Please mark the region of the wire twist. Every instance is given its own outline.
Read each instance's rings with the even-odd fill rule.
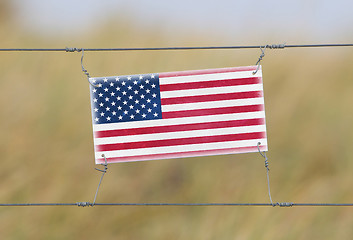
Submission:
[[[267,176],[268,193],[270,201],[272,205],[272,206],[276,207],[275,206],[280,203],[275,204],[273,203],[271,195],[270,184],[269,173],[270,169],[269,168],[269,164],[268,159],[265,152],[261,152],[260,147],[261,143],[259,141],[257,145],[258,151],[263,158],[265,159],[265,165]]]
[[[79,207],[82,207],[93,206],[95,205],[89,202],[78,202],[75,204]]]
[[[264,47],[271,49],[284,49],[286,47],[285,43],[281,44],[277,44],[267,45]]]
[[[66,47],[65,50],[67,52],[80,52],[84,50],[83,48],[72,48]]]
[[[101,175],[100,181],[98,185],[94,199],[92,204],[90,205],[92,206],[96,205],[95,204],[99,189],[104,176],[107,171],[108,167],[107,159],[106,158],[104,154],[102,154],[102,158],[103,156],[105,160],[105,163],[101,165],[105,166],[104,167],[104,169],[103,170],[96,168],[94,168],[98,171],[102,172],[102,177]]]
[[[84,50],[83,48],[81,49],[73,48],[69,50],[76,51],[82,51],[81,62],[81,68],[83,72],[87,77],[88,83],[93,87],[98,87],[98,86],[93,84],[92,82],[91,84],[90,78],[91,78],[89,73],[88,72],[84,67],[83,64],[84,54]]]
[[[258,60],[255,65],[257,65],[257,68],[254,72],[253,70],[253,75],[255,75],[258,71],[260,67],[260,63],[265,55],[265,51],[268,45],[267,44],[264,48],[260,47],[261,53],[261,54]]]

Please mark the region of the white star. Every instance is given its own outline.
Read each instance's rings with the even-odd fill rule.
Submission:
[[[145,87],[142,85],[139,86],[141,90],[142,89]]]
[[[110,108],[108,107],[106,107],[106,111],[110,111]]]
[[[154,102],[153,107],[157,107],[159,105],[155,103]]]
[[[153,75],[152,73],[151,78],[154,79],[155,77],[154,73]]]
[[[117,104],[114,102],[112,102],[111,105],[114,106]]]
[[[158,113],[156,111],[154,114],[154,117],[158,117]]]
[[[100,115],[103,116],[106,114],[103,112],[101,112]]]
[[[139,111],[141,110],[137,109],[135,111],[137,114],[141,112]]]
[[[127,105],[127,101],[124,101],[123,104],[126,105]]]
[[[136,90],[133,92],[136,94],[138,94],[138,91]]]
[[[103,86],[102,85],[100,82],[98,85],[99,88]]]
[[[121,99],[120,95],[119,97],[118,95],[117,100],[120,101]]]
[[[134,115],[130,115],[130,118],[133,119],[134,119]]]
[[[109,120],[110,122],[111,118],[109,116],[106,118],[108,122]]]
[[[145,104],[142,104],[141,107],[144,108],[145,108]]]
[[[146,118],[146,114],[142,114],[142,117],[145,118]]]
[[[103,94],[101,93],[99,93],[99,97],[103,97]]]
[[[145,96],[143,94],[139,96],[142,98],[140,99],[144,99]]]
[[[128,86],[128,90],[131,90],[133,88],[130,86]]]
[[[135,80],[133,83],[135,85],[137,85],[138,81]]]
[[[107,92],[108,92],[108,88],[105,88],[104,91]]]
[[[151,97],[156,98],[157,95],[155,93],[151,95],[153,96]]]
[[[147,94],[151,92],[150,91],[149,89],[146,89],[146,92]]]
[[[109,80],[106,78],[104,78],[103,81],[106,82]]]
[[[122,85],[125,86],[126,84],[125,80],[124,82],[123,80]]]
[[[113,87],[114,85],[113,81],[112,83],[111,81],[110,86]]]
[[[153,110],[149,108],[148,111],[149,113]]]
[[[128,76],[127,79],[130,80],[131,80],[131,76]]]
[[[96,103],[98,99],[94,98],[93,101]]]
[[[148,79],[144,82],[147,84],[149,84],[150,81]]]
[[[125,95],[128,93],[125,91],[123,91],[122,94]]]
[[[135,100],[135,104],[138,104],[139,102],[139,100]]]
[[[89,80],[92,81],[94,83],[96,83],[96,79],[92,78]]]
[[[152,101],[149,99],[147,99],[147,103],[150,103]]]
[[[116,113],[114,110],[112,113],[115,117]]]
[[[128,113],[127,109],[126,111],[125,109],[124,114],[127,115]]]
[[[154,84],[152,84],[151,87],[154,88],[157,86]]]
[[[115,80],[118,81],[121,79],[118,77],[116,77]]]
[[[108,102],[109,100],[108,96],[107,98],[106,96],[105,101]]]
[[[93,90],[93,93],[96,93],[97,91],[97,89],[95,87]]]
[[[117,87],[116,90],[119,91],[120,91],[120,87]]]
[[[115,96],[115,93],[113,92],[110,93],[111,96]]]
[[[130,105],[129,108],[132,109],[135,107],[132,105]]]
[[[139,79],[142,80],[143,78],[142,74],[141,76],[140,74]]]
[[[123,117],[121,115],[117,118],[120,120],[122,120]]]
[[[132,100],[133,98],[134,97],[130,95],[128,98],[130,99],[128,100]]]
[[[95,108],[94,111],[97,112],[98,112],[98,108]]]
[[[95,120],[97,123],[99,120],[99,118],[96,117]]]
[[[105,105],[102,103],[100,103],[99,106],[102,107]]]
[[[122,110],[122,107],[120,106],[118,106],[118,110]]]

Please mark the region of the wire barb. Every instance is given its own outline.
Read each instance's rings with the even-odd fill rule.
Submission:
[[[274,205],[272,206],[286,207],[291,207],[295,204],[292,202],[286,202],[278,203],[278,202]]]
[[[77,48],[73,47],[75,48],[66,47],[65,50],[67,52],[79,52],[83,51],[83,48]]]
[[[102,177],[101,175],[100,181],[97,188],[93,203],[90,205],[92,206],[96,205],[95,204],[99,189],[104,176],[107,171],[108,167],[107,159],[106,158],[104,154],[102,154],[102,158],[103,156],[105,160],[105,163],[101,165],[105,166],[104,167],[104,169],[103,170],[96,168],[94,168],[98,171],[102,172]]]
[[[75,204],[79,207],[82,207],[93,206],[93,204],[89,202],[78,202]]]
[[[283,49],[287,46],[286,45],[285,43],[281,44],[278,44],[266,45],[266,48],[273,49]]]

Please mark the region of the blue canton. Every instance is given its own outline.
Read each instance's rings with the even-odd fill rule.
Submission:
[[[137,75],[113,77],[91,78],[90,80],[96,87],[91,86],[91,98],[93,122],[95,124],[100,124],[124,122],[158,119],[162,119],[159,79],[158,74],[147,74],[145,75]]]

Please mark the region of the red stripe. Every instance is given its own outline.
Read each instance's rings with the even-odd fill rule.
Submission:
[[[149,141],[131,142],[111,144],[96,145],[96,151],[111,151],[133,149],[161,147],[174,146],[196,144],[211,143],[233,141],[237,141],[263,138],[267,137],[265,132],[255,132],[251,133],[232,134],[213,136],[192,137],[188,138],[169,139]]]
[[[163,133],[170,132],[187,131],[198,130],[211,129],[235,127],[261,125],[265,124],[265,118],[257,118],[255,119],[234,120],[215,122],[197,123],[176,125],[160,126],[152,127],[123,129],[102,131],[96,131],[94,134],[95,138],[115,137],[122,136],[135,135],[144,134]]]
[[[262,82],[260,77],[255,77],[251,78],[240,78],[236,79],[216,80],[200,82],[179,83],[171,84],[166,84],[160,85],[160,90],[161,92],[165,91],[186,90],[191,89],[208,88],[217,87],[232,86],[245,85],[254,84],[258,84]]]
[[[253,146],[255,147],[245,147],[226,149],[220,149],[208,150],[198,151],[182,152],[174,153],[160,154],[142,155],[123,157],[119,157],[109,158],[108,156],[107,161],[108,163],[121,162],[137,161],[152,160],[166,159],[175,158],[194,157],[198,156],[217,155],[232,154],[239,153],[258,152],[257,146]],[[96,163],[99,164],[105,163],[103,162],[106,161],[102,158],[98,158],[100,159],[96,159]],[[267,151],[267,146],[265,145],[261,145],[260,148],[261,151]]]
[[[159,74],[159,78],[173,77],[182,76],[196,75],[211,74],[220,73],[233,72],[248,71],[252,71],[257,69],[257,66],[248,66],[246,67],[225,68],[217,69],[197,70],[187,71],[171,72],[161,73]]]
[[[187,117],[202,116],[212,115],[225,114],[237,113],[250,112],[262,111],[264,110],[264,106],[265,105],[262,104],[258,105],[237,106],[229,107],[218,108],[206,109],[201,109],[193,110],[164,112],[162,113],[162,117],[163,119],[172,118]]]
[[[263,95],[262,91],[251,91],[249,92],[228,93],[203,95],[191,96],[180,97],[168,98],[161,99],[162,106],[163,105],[179,104],[188,103],[204,102],[213,101],[231,100],[238,99],[255,98],[262,97]]]

